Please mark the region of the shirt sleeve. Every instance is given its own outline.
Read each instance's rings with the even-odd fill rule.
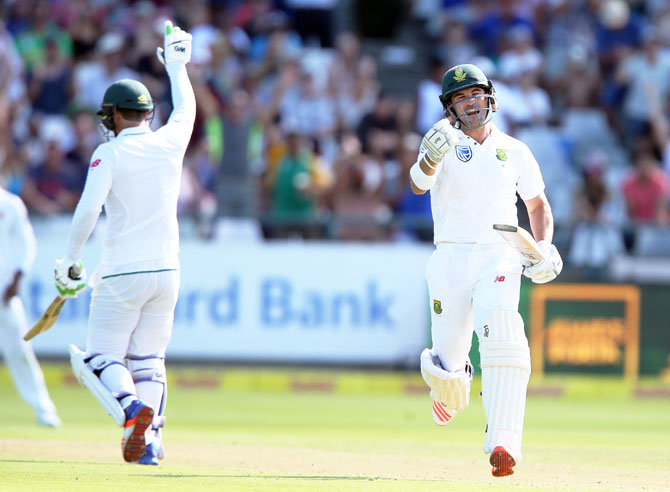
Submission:
[[[85,185],[79,202],[75,210],[67,239],[64,258],[66,263],[73,263],[81,257],[81,252],[96,224],[104,203],[107,198],[113,182],[113,153],[104,148],[98,147],[91,158]]]
[[[523,143],[521,149],[520,177],[517,186],[517,190],[520,196],[524,200],[528,200],[537,197],[544,190],[545,186],[541,173],[539,165],[529,148]]]
[[[11,267],[12,274],[18,271],[24,272],[28,272],[32,266],[36,255],[36,241],[33,229],[30,222],[27,210],[21,199],[17,197],[14,201],[15,205],[14,209],[16,213],[14,225],[14,232],[13,236],[16,238],[14,261]]]
[[[166,124],[157,131],[165,137],[167,142],[177,145],[180,149],[185,150],[190,140],[195,119],[196,109],[196,102],[194,92],[187,71],[186,66],[181,64],[171,64],[166,67],[170,82],[173,106],[173,110]]]

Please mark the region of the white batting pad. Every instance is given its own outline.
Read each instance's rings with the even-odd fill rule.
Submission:
[[[426,348],[422,353],[420,358],[421,364],[421,372],[424,380],[431,389],[431,397],[440,402],[447,408],[457,411],[464,409],[469,405],[470,393],[471,376],[464,370],[452,372],[446,370],[441,366],[438,355],[430,349]]]
[[[496,446],[503,445],[518,463],[521,458],[521,446],[527,386],[530,374],[530,353],[522,319],[518,312],[511,310],[499,310],[494,312],[487,318],[480,342],[480,351],[482,374],[482,397],[488,425],[484,448],[484,453],[491,453]]]
[[[137,392],[138,398],[151,406],[154,410],[154,418],[153,427],[158,435],[159,429],[163,427],[165,420],[164,412],[167,399],[167,391],[166,370],[163,358],[153,357],[139,360],[129,358],[127,361],[128,368],[131,372]]]
[[[84,361],[85,357],[85,353],[80,350],[74,345],[69,345],[68,349],[70,354],[70,358],[73,372],[80,383],[88,389],[99,402],[107,412],[122,428],[125,423],[125,413],[118,401],[91,370]]]

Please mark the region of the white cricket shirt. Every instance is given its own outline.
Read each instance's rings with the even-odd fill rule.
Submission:
[[[491,133],[481,145],[461,131],[456,129],[459,136],[458,144],[439,163],[436,182],[430,190],[432,212],[434,224],[434,242],[491,244],[505,241],[491,228],[494,223],[517,225],[516,192],[525,200],[536,198],[544,189],[544,184],[538,164],[528,147],[517,139],[503,133],[493,125]],[[422,147],[418,160],[423,158],[426,150]]]
[[[98,146],[92,156],[85,187],[74,214],[66,246],[65,258],[68,263],[80,258],[83,246],[93,229],[104,204],[106,215],[106,230],[98,272],[102,276],[130,272],[178,268],[179,235],[177,217],[177,202],[179,194],[183,158],[192,133],[195,116],[195,99],[185,66],[173,65],[168,66],[174,109],[166,125],[154,132],[146,125],[124,129],[113,139]]]
[[[19,197],[0,187],[0,298],[13,279],[16,272],[20,271],[26,274],[31,267],[35,257],[36,251],[35,237],[25,205]]]

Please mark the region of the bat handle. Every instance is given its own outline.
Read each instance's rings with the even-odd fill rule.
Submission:
[[[72,265],[68,270],[68,275],[70,279],[75,280],[80,280],[81,278],[81,267],[78,265]]]

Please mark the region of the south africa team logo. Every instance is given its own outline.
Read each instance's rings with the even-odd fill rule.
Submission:
[[[441,301],[435,300],[433,300],[433,309],[436,314],[441,314],[443,310],[442,309],[441,305]]]
[[[498,160],[503,161],[507,161],[508,157],[507,158],[506,150],[500,149],[496,149],[496,156]]]
[[[461,145],[457,145],[455,148],[456,152],[456,155],[459,160],[463,162],[468,162],[472,157],[472,149],[468,146]]]
[[[460,67],[456,67],[453,78],[456,82],[461,82],[465,79],[467,75],[464,70]]]

